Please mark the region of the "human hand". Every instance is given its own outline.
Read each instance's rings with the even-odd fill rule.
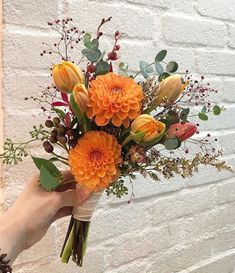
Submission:
[[[58,191],[51,192],[47,192],[41,188],[38,182],[38,175],[33,176],[27,184],[25,188],[13,205],[0,219],[0,248],[8,254],[8,259],[11,259],[11,262],[17,257],[19,253],[28,248],[29,248],[41,239],[46,233],[51,224],[57,219],[71,214],[74,205],[79,205],[89,197],[89,193],[80,188],[76,188],[76,184],[73,177],[69,171],[65,171],[63,174],[64,180],[62,185],[58,189]]]

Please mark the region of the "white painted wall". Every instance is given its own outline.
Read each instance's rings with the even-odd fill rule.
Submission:
[[[39,91],[38,85],[51,82],[47,72],[52,61],[40,57],[41,41],[53,39],[46,23],[49,19],[60,17],[72,16],[82,29],[94,30],[102,17],[113,16],[113,22],[106,28],[108,33],[117,28],[127,33],[122,42],[122,59],[128,62],[135,70],[140,59],[151,61],[160,49],[169,49],[169,59],[177,60],[182,71],[188,69],[197,75],[203,74],[216,87],[222,89],[222,95],[218,100],[228,109],[220,118],[212,119],[201,128],[205,130],[216,130],[220,143],[225,148],[225,155],[229,163],[235,167],[235,0],[158,0],[123,0],[119,1],[97,0],[33,0],[5,0],[3,4],[4,12],[3,62],[4,74],[3,84],[4,136],[25,139],[31,126],[44,118],[33,109],[34,105],[22,99],[26,96],[30,96]],[[189,180],[184,181],[178,178],[157,184],[139,179],[135,185],[136,198],[130,206],[123,200],[104,198],[94,218],[90,235],[89,248],[84,268],[79,270],[73,264],[62,266],[58,259],[67,226],[68,218],[53,225],[44,240],[22,255],[16,262],[14,272],[19,273],[83,272],[90,273],[177,273],[235,273],[235,178],[233,174],[225,173],[219,174],[214,169],[203,167],[199,174]],[[32,162],[29,159],[17,167],[3,168],[4,180],[0,191],[4,192],[4,208],[8,207],[13,201],[23,187],[27,177],[35,172]],[[103,42],[108,43],[107,37]]]

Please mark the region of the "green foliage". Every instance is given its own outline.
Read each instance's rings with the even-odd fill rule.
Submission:
[[[162,73],[161,76],[160,74],[158,78],[159,82],[160,82],[170,76],[170,74],[166,72]]]
[[[166,71],[170,73],[173,73],[177,71],[178,69],[178,65],[175,61],[171,61],[167,64],[166,69]]]
[[[46,130],[45,130],[43,125],[41,123],[38,128],[35,126],[33,126],[33,130],[29,132],[32,138],[32,139],[37,140],[41,139],[42,140],[46,139],[48,136],[49,132]]]
[[[155,58],[155,62],[160,62],[164,60],[167,54],[167,50],[162,50],[158,53],[157,54]]]
[[[216,115],[220,115],[221,111],[222,111],[222,108],[220,106],[216,105],[213,107],[213,114]]]
[[[103,61],[99,61],[96,65],[95,74],[98,75],[102,75],[107,74],[110,70],[110,66],[108,62]]]
[[[140,61],[139,65],[141,72],[144,77],[144,78],[148,78],[149,77],[149,73],[152,73],[153,72],[153,68],[152,68],[151,64],[148,63],[144,61]]]
[[[120,75],[126,77],[128,77],[128,65],[124,65],[126,64],[124,62],[120,62],[118,68],[119,68],[118,73]]]
[[[108,196],[112,194],[119,198],[123,197],[123,196],[128,194],[128,189],[124,184],[125,181],[123,179],[119,179],[119,180],[111,184],[107,190],[106,188],[106,193]]]
[[[65,113],[64,111],[58,108],[54,107],[53,106],[51,110],[58,114],[58,115],[61,119],[65,119],[66,114]]]
[[[180,147],[181,146],[181,142],[178,138],[174,137],[175,138],[172,138],[165,140],[164,145],[167,150],[174,150]]]
[[[158,74],[162,75],[164,73],[164,69],[162,65],[158,62],[155,62],[155,66],[156,70],[158,73]]]
[[[181,110],[183,111],[180,112],[180,118],[183,122],[187,122],[188,114],[190,113],[190,109],[189,108],[185,108]]]
[[[202,121],[207,121],[208,119],[208,117],[205,113],[201,112],[199,113],[198,114],[199,119],[204,120]]]
[[[92,63],[97,61],[101,56],[102,54],[100,50],[98,49],[84,49],[83,48],[82,53],[88,60],[92,62]]]
[[[40,171],[40,185],[47,191],[51,191],[57,188],[60,184],[62,180],[62,176],[60,171],[58,169],[51,161],[41,158],[36,157],[32,157],[33,160],[36,166]]]

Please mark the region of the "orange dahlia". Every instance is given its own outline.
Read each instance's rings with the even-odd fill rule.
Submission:
[[[83,186],[90,191],[96,191],[103,190],[108,187],[113,180],[117,178],[118,172],[118,165],[121,161],[121,145],[119,145],[115,137],[104,132],[100,131],[88,131],[84,136],[79,139],[78,143],[74,148],[70,150],[69,155],[69,164],[71,168],[71,171],[75,178],[77,182]]]
[[[123,124],[126,128],[130,126],[130,121],[136,118],[140,114],[140,110],[142,105],[143,94],[141,86],[136,83],[133,79],[120,76],[111,72],[104,75],[98,76],[95,80],[91,81],[90,86],[88,90],[88,94],[89,98],[87,116],[91,118],[95,117],[95,121],[98,126],[105,126],[111,121],[113,125],[118,127]]]

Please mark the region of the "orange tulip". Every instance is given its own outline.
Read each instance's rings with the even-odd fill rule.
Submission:
[[[74,86],[78,84],[82,84],[84,81],[84,76],[82,72],[79,67],[72,63],[67,61],[65,61],[60,64],[54,65],[52,72],[52,76],[55,84],[58,90],[65,93],[69,93],[73,91]]]
[[[88,92],[84,84],[76,84],[73,90],[74,97],[77,104],[81,112],[86,112],[88,107],[87,108],[88,98]]]
[[[132,140],[139,144],[145,145],[149,145],[154,142],[155,144],[160,141],[164,134],[165,130],[165,124],[155,119],[150,115],[146,114],[143,114],[139,116],[132,122],[131,126],[131,130],[130,134],[126,139],[123,144],[124,145],[128,143],[128,142]]]
[[[156,106],[158,106],[163,103],[169,104],[175,101],[183,91],[185,89],[186,85],[187,84],[183,83],[181,75],[176,74],[168,77],[161,82],[157,96],[156,102]]]

